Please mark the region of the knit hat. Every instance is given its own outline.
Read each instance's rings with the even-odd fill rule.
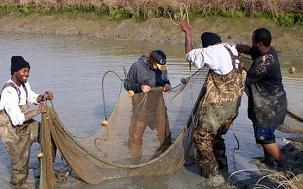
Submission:
[[[15,74],[13,73],[16,72],[23,68],[29,68],[30,70],[30,66],[29,63],[25,60],[24,59],[22,56],[12,56],[11,59],[11,75]]]
[[[161,50],[154,50],[153,52],[152,50],[150,57],[151,55],[151,57],[156,63],[158,69],[162,71],[166,70],[166,57],[165,53]]]
[[[204,32],[203,34],[202,32],[201,39],[202,43],[202,47],[205,48],[209,46],[214,45],[217,43],[221,43],[222,42],[221,38],[218,34],[210,32]]]

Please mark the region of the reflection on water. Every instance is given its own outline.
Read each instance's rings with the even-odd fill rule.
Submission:
[[[10,57],[13,55],[22,55],[31,63],[31,75],[29,80],[34,91],[41,92],[47,89],[53,91],[55,95],[54,104],[55,108],[63,122],[70,132],[77,136],[86,136],[90,135],[100,128],[100,122],[104,117],[101,89],[101,78],[104,73],[109,70],[115,71],[122,77],[124,77],[123,66],[127,70],[132,63],[142,54],[156,48],[160,48],[167,52],[168,60],[168,72],[173,86],[179,83],[181,78],[187,76],[191,73],[188,69],[188,65],[184,61],[183,52],[183,46],[175,46],[160,44],[137,43],[128,41],[98,40],[81,36],[65,36],[17,34],[0,33],[0,55],[1,59],[0,64],[0,80],[2,84],[10,78]],[[231,172],[237,169],[243,169],[243,166],[250,166],[247,164],[243,165],[243,161],[252,159],[252,158],[263,155],[260,146],[255,144],[251,123],[247,118],[246,111],[247,105],[247,97],[244,95],[238,118],[234,123],[234,131],[240,142],[240,150],[236,152],[241,156],[237,156],[233,159],[233,148],[237,146],[233,134],[233,128],[225,137],[227,145],[227,152],[229,164],[229,171]],[[289,105],[296,112],[303,116],[303,110],[301,106],[303,97],[303,72],[302,57],[283,57],[282,55],[281,59],[284,77],[284,82],[288,97]],[[118,188],[120,183],[122,185],[145,187],[150,180],[155,180],[159,183],[159,187],[162,187],[161,182],[165,188],[176,186],[186,188],[198,188],[199,177],[193,176],[185,170],[181,170],[173,175],[165,176],[164,179],[151,177],[139,183],[137,178],[125,179],[115,184],[111,181],[104,185]],[[109,112],[113,109],[115,101],[119,94],[121,87],[121,83],[119,79],[112,74],[105,78],[106,109]],[[0,143],[0,185],[8,183],[10,172],[9,159],[2,143]],[[296,74],[288,75],[287,70],[290,65],[295,66],[297,70]],[[277,131],[277,142],[282,143],[282,138],[288,135]],[[37,169],[38,163],[32,152],[31,166]],[[36,145],[34,151],[39,150]]]

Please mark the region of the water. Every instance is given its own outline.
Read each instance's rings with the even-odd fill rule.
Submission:
[[[51,90],[55,93],[54,105],[62,121],[71,133],[77,136],[88,136],[94,133],[100,126],[100,122],[104,117],[103,105],[101,95],[101,78],[106,71],[111,70],[117,72],[119,76],[124,77],[123,67],[127,69],[137,58],[153,49],[159,48],[167,52],[169,75],[173,86],[179,83],[180,79],[189,74],[188,66],[183,57],[183,46],[176,46],[143,42],[104,40],[99,40],[82,36],[63,36],[36,34],[22,34],[0,33],[0,81],[3,85],[10,77],[10,56],[15,55],[22,55],[31,65],[31,74],[29,80],[34,91],[41,93],[46,90]],[[229,167],[229,172],[252,167],[249,161],[254,158],[263,155],[260,146],[255,144],[251,122],[246,118],[247,98],[244,94],[238,117],[234,123],[234,132],[240,143],[240,149],[233,159],[233,148],[237,146],[232,129],[225,135]],[[159,177],[127,178],[105,182],[99,186],[91,186],[84,184],[69,186],[64,188],[96,188],[100,187],[111,188],[200,188],[203,183],[200,176],[185,169],[182,169],[173,174]],[[302,65],[298,64],[302,57],[285,57],[280,58],[286,63],[282,65],[284,76],[284,82],[290,104],[294,110],[302,115],[302,100],[303,86]],[[121,81],[112,74],[105,80],[107,98],[106,109],[110,112],[120,91]],[[8,156],[2,142],[0,142],[0,180],[1,188],[9,188],[8,183],[11,169]],[[35,156],[38,150],[38,145],[34,145],[31,154],[31,165],[35,175],[38,171],[38,162]],[[288,65],[296,65],[298,72],[293,75],[287,74]],[[289,135],[277,131],[277,142],[283,144],[282,139]],[[150,186],[151,182],[158,184]]]

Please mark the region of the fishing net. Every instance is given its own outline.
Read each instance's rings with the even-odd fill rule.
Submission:
[[[281,131],[294,134],[303,134],[303,111],[301,107],[301,105],[303,101],[303,97],[296,94],[295,91],[290,90],[286,90],[287,94],[288,102],[288,106],[287,113],[286,117],[284,121],[284,124],[279,126],[278,129]]]
[[[183,78],[181,83],[174,88],[171,92],[161,92],[164,90],[158,87],[146,94],[141,93],[132,95],[126,91],[122,91],[112,112],[106,124],[93,135],[85,138],[77,138],[67,131],[54,109],[49,107],[46,113],[42,115],[42,133],[41,142],[42,148],[40,184],[40,188],[55,188],[55,178],[53,168],[53,162],[51,156],[51,142],[53,141],[60,152],[62,157],[80,179],[88,183],[97,184],[109,179],[134,176],[138,176],[161,175],[171,173],[184,165],[184,148],[183,140],[186,133],[185,129],[192,114],[192,110],[197,98],[199,97],[201,88],[205,79],[206,71],[198,70],[187,78]],[[141,142],[134,143],[136,148],[130,147],[130,136],[136,137],[140,130],[132,127],[134,125],[141,127],[143,123],[146,127]]]
[[[289,110],[287,111],[287,115],[285,119],[284,124],[279,126],[278,129],[281,131],[289,133],[298,134],[303,134],[303,116],[299,116],[299,115]],[[302,113],[301,115],[303,115]]]
[[[49,107],[46,113],[42,115],[41,140],[40,138],[42,152],[40,155],[41,170],[40,177],[40,188],[55,188],[56,179],[53,168],[52,151],[52,142],[54,142],[62,157],[78,177],[85,182],[93,184],[97,184],[109,179],[136,176],[162,175],[171,173],[184,165],[184,161],[193,161],[193,142],[191,138],[193,128],[197,125],[197,109],[205,91],[203,86],[207,70],[198,70],[189,77],[182,79],[180,84],[175,87],[171,92],[162,92],[162,88],[156,88],[146,94],[141,93],[132,95],[126,91],[122,91],[110,116],[106,124],[90,137],[80,138],[73,136],[64,126],[54,109]],[[302,119],[289,111],[284,124],[279,128],[285,131],[295,133],[302,133]],[[137,148],[130,148],[130,136],[136,136],[139,129],[134,128],[130,126],[144,123],[142,141],[134,143]],[[165,140],[170,137],[169,143]]]

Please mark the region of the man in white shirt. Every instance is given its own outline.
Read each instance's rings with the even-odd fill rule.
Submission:
[[[208,32],[204,32],[201,36],[202,48],[193,49],[192,40],[192,29],[184,19],[180,24],[182,30],[185,34],[185,51],[187,61],[194,64],[199,68],[206,66],[210,69],[204,84],[204,95],[200,103],[197,111],[198,123],[194,130],[193,139],[198,157],[198,162],[202,169],[202,175],[208,178],[218,175],[219,169],[223,169],[227,167],[225,152],[226,149],[222,135],[228,131],[229,127],[238,114],[238,110],[243,92],[244,88],[245,76],[246,75],[238,58],[238,53],[235,47],[226,43],[222,43],[220,36],[214,33]]]
[[[14,187],[21,187],[25,184],[28,175],[29,167],[30,150],[32,143],[38,141],[39,122],[32,119],[35,116],[46,111],[46,105],[42,102],[45,100],[53,100],[53,93],[50,91],[46,91],[43,95],[39,95],[32,91],[30,86],[27,80],[28,80],[30,69],[29,63],[20,56],[13,56],[11,59],[11,78],[2,88],[0,99],[0,135],[11,159],[12,169],[12,174],[10,182]],[[29,104],[39,104],[39,108],[34,110],[29,110]]]

